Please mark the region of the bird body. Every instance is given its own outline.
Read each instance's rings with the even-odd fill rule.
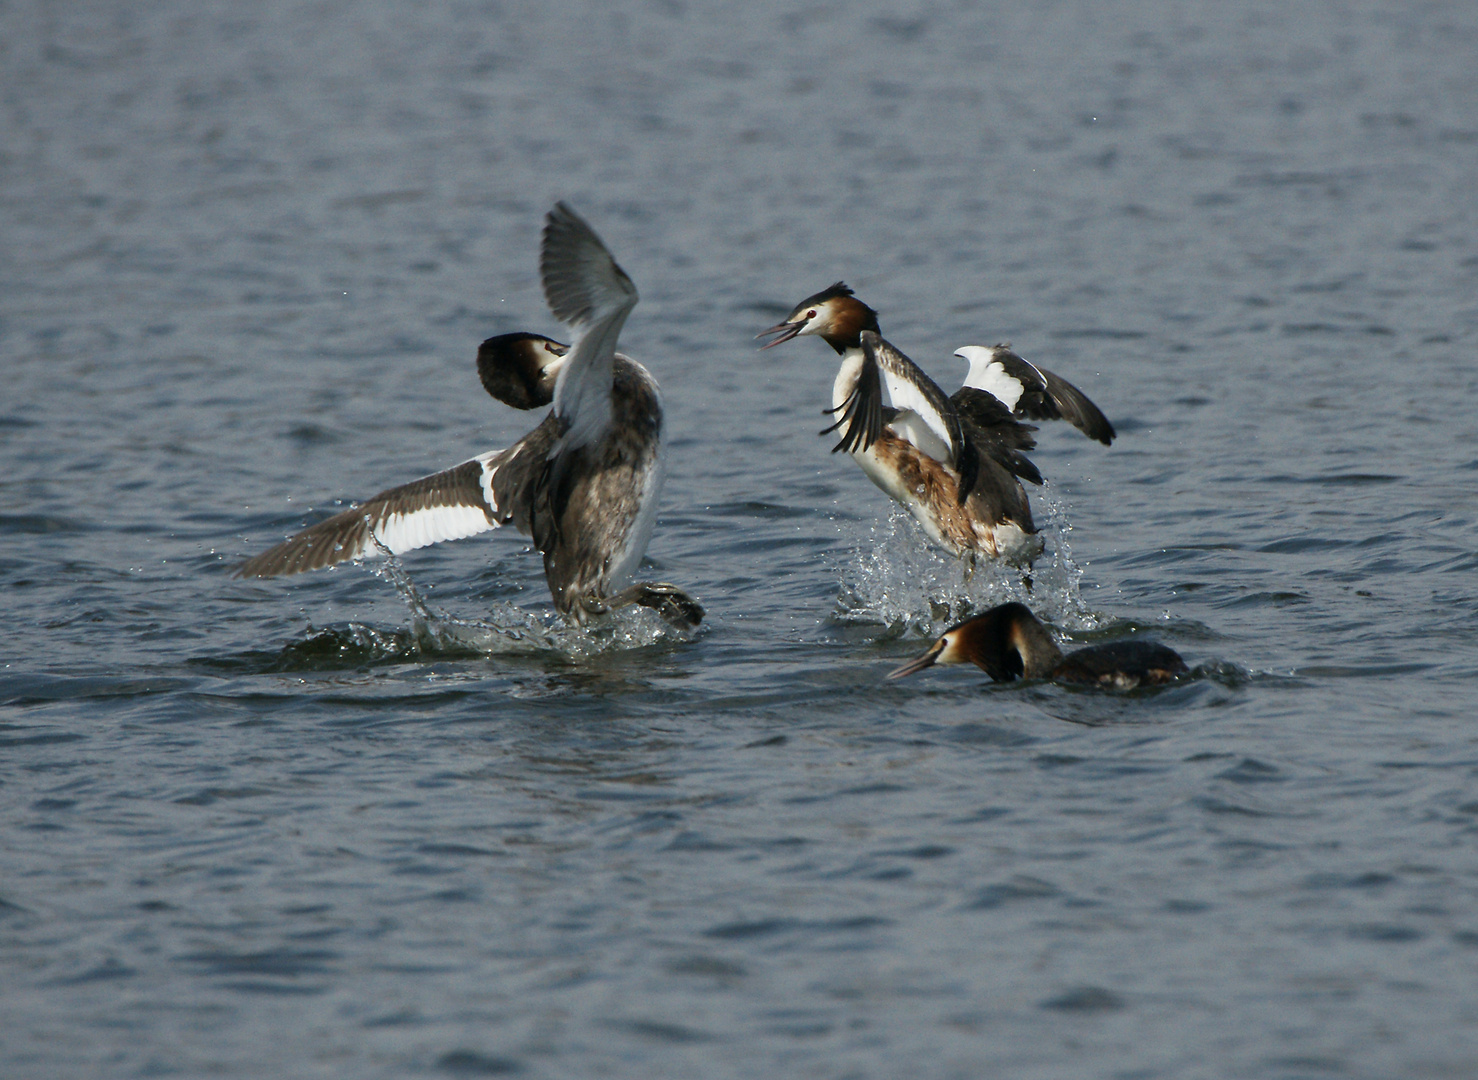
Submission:
[[[663,409],[658,385],[646,368],[615,350],[620,330],[637,301],[637,291],[589,225],[561,202],[547,215],[541,248],[541,275],[551,312],[575,332],[570,347],[537,334],[515,333],[487,340],[478,352],[479,377],[492,396],[523,410],[554,406],[539,425],[507,449],[483,453],[453,468],[389,490],[309,528],[238,567],[238,577],[271,577],[387,553],[396,554],[510,524],[534,538],[557,611],[580,622],[627,602],[652,607],[675,624],[695,625],[703,609],[677,587],[661,583],[629,584],[639,567],[652,533],[664,472],[661,444]]]
[[[1018,384],[1008,406],[984,388],[967,388],[947,396],[929,376],[880,334],[877,315],[841,281],[797,304],[785,320],[758,335],[773,338],[764,349],[807,334],[821,337],[839,354],[840,364],[833,384],[831,413],[839,418],[825,433],[841,428],[841,440],[834,449],[847,451],[877,486],[909,510],[931,539],[955,555],[972,559],[977,553],[1027,567],[1042,549],[1021,480],[1041,484],[1041,475],[1023,452],[1034,448],[1033,428],[1012,407],[1028,398],[1026,386]],[[1049,400],[1043,389],[1031,383],[1033,415],[1058,415],[1036,401]],[[1019,365],[996,381],[1021,373]]]

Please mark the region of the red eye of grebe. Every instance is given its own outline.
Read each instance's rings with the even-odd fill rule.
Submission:
[[[808,311],[806,317],[807,320],[815,318],[817,314],[817,310],[813,309]]]

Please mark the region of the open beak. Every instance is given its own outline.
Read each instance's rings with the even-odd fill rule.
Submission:
[[[756,335],[756,340],[774,334],[780,335],[762,347],[761,351],[775,346],[792,339],[799,334],[802,328],[806,325],[805,320],[794,322],[782,322]]]
[[[934,665],[946,646],[946,638],[940,637],[927,652],[890,672],[886,677],[891,680],[905,677]]]

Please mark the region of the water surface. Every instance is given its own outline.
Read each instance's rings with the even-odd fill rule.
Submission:
[[[1473,732],[1478,245],[1478,16],[1466,5],[1137,4],[884,6],[513,3],[166,3],[0,6],[0,353],[8,384],[0,399],[0,935],[7,1077],[157,1076],[1458,1077],[1478,1072],[1478,749]],[[642,292],[622,341],[663,383],[672,460],[649,572],[693,589],[710,616],[693,640],[626,625],[627,641],[514,643],[486,628],[549,629],[547,589],[524,538],[494,535],[406,556],[401,580],[353,566],[282,581],[240,583],[231,566],[342,504],[514,440],[532,423],[482,395],[472,363],[479,340],[514,328],[554,333],[535,274],[541,215],[560,197],[591,219]],[[1155,694],[1105,695],[940,670],[891,684],[882,677],[963,606],[1022,594],[1009,574],[962,581],[821,438],[835,358],[812,340],[758,354],[752,335],[838,277],[878,308],[888,337],[952,388],[959,344],[1006,341],[1093,396],[1122,432],[1108,450],[1061,426],[1040,432],[1038,513],[1054,546],[1030,598],[1074,642],[1152,631],[1198,666],[1197,679]]]

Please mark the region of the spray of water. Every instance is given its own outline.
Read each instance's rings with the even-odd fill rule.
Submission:
[[[411,613],[413,637],[417,651],[424,654],[458,654],[509,655],[554,653],[575,661],[609,652],[692,640],[698,631],[678,629],[647,607],[625,606],[582,626],[569,622],[551,609],[542,613],[529,612],[505,601],[493,601],[485,618],[467,619],[431,608],[399,560],[386,550],[374,568],[376,574],[393,585]]]
[[[1048,550],[1032,569],[1029,584],[1020,569],[979,558],[973,567],[933,545],[909,513],[896,506],[887,519],[869,529],[843,569],[835,617],[842,622],[881,624],[902,635],[933,638],[952,625],[995,604],[1022,601],[1047,622],[1075,631],[1096,629],[1106,621],[1087,608],[1079,591],[1083,571],[1073,559],[1068,541],[1071,528],[1063,502],[1048,485],[1038,493],[1040,529]]]

